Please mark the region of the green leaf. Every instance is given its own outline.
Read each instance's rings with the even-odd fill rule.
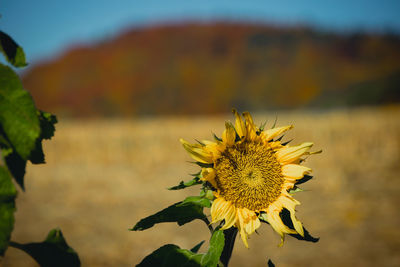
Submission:
[[[217,266],[224,247],[225,241],[223,231],[219,230],[218,231],[214,231],[214,232],[210,240],[210,245],[208,250],[206,254],[203,254],[197,255],[194,257],[198,258],[200,265],[210,267]]]
[[[179,184],[179,185],[168,188],[168,190],[178,190],[195,185],[201,184],[202,182],[199,177],[195,177],[191,180],[186,182],[182,181]]]
[[[6,168],[0,166],[0,255],[3,256],[8,246],[12,230],[13,230],[14,222],[15,202],[15,198],[17,193],[10,176]]]
[[[165,245],[144,258],[142,262],[137,265],[137,267],[157,266],[170,267],[180,266],[187,267],[213,267],[217,266],[221,254],[224,246],[224,236],[222,231],[215,231],[212,236],[210,241],[210,245],[207,253],[203,254],[197,254],[191,251],[185,249],[181,249],[177,246],[172,244]]]
[[[182,206],[190,204],[198,205],[204,207],[210,208],[211,206],[211,202],[209,199],[201,197],[202,196],[192,196],[188,197],[180,204],[177,206]]]
[[[155,266],[172,267],[180,266],[181,267],[198,267],[202,266],[193,259],[192,259],[195,254],[187,250],[181,249],[177,246],[172,244],[167,244],[154,251],[154,252],[147,256],[136,266],[139,267],[151,267]]]
[[[79,257],[75,251],[68,245],[63,236],[62,231],[58,229],[54,229],[49,232],[47,238],[43,242],[37,243],[33,243],[21,244],[14,242],[10,242],[10,246],[23,250],[36,260],[41,267],[51,267],[55,266],[64,267],[76,267],[80,266],[80,261]]]
[[[172,205],[165,209],[155,214],[140,220],[131,230],[134,231],[141,231],[150,228],[158,223],[169,222],[176,222],[180,226],[192,221],[196,219],[202,219],[206,218],[203,212],[203,207],[204,202],[187,201],[185,204],[181,201]]]
[[[22,48],[8,35],[0,30],[0,50],[4,55],[7,61],[16,67],[23,67],[27,65],[24,52]]]
[[[35,106],[31,96],[27,91],[23,89],[22,84],[18,77],[12,69],[7,66],[0,64],[0,123],[4,132],[12,146],[15,150],[24,160],[28,159],[32,151],[36,145],[36,140],[40,135],[40,123],[37,115]]]

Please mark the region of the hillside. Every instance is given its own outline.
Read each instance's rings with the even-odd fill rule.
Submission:
[[[274,27],[266,25],[221,22],[212,24],[193,23],[162,25],[129,30],[112,39],[88,46],[74,46],[58,58],[30,67],[23,77],[24,86],[33,94],[39,108],[72,116],[98,116],[212,113],[225,112],[233,107],[241,109],[260,110],[275,108],[308,107],[328,107],[385,104],[400,102],[400,37],[391,35],[355,34],[342,35],[320,32],[301,27]]]

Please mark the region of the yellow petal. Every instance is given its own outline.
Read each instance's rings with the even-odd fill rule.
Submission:
[[[246,248],[248,248],[247,235],[245,231],[245,228],[244,217],[242,213],[242,209],[237,209],[237,215],[238,219],[237,221],[237,225],[236,225],[239,230],[240,235],[243,242]]]
[[[259,228],[261,224],[259,219],[255,212],[249,210],[245,208],[237,208],[237,226],[239,230],[242,240],[246,247],[248,248],[248,244],[247,239],[248,235],[252,234],[255,230]]]
[[[251,234],[258,228],[260,227],[260,221],[256,215],[254,214],[251,218],[251,220],[247,223],[246,223],[245,227],[246,233],[250,235]]]
[[[265,141],[269,141],[280,135],[284,132],[293,128],[293,126],[291,125],[287,126],[286,126],[269,129],[265,131],[264,130],[264,135]]]
[[[245,138],[247,133],[245,125],[241,117],[236,110],[237,109],[233,109],[232,111],[234,114],[236,119],[235,120],[235,128],[237,133],[241,139],[243,139]]]
[[[185,149],[190,155],[193,159],[199,162],[204,163],[213,163],[213,157],[212,153],[208,152],[209,151],[204,150],[204,147],[198,144],[190,144],[184,140],[182,139],[180,139],[180,141]]]
[[[231,204],[229,208],[226,212],[224,217],[225,221],[224,225],[221,228],[221,230],[229,229],[230,228],[236,223],[237,219],[237,208],[232,205]]]
[[[295,161],[310,149],[313,144],[314,143],[308,142],[307,142],[300,145],[292,147],[287,147],[280,149],[276,152],[277,160],[282,164],[286,164],[291,163]]]
[[[217,188],[217,185],[215,179],[216,174],[214,169],[212,168],[203,168],[201,172],[202,178],[202,180],[208,181],[214,188]]]
[[[282,174],[287,177],[291,178],[300,179],[306,174],[310,173],[312,171],[311,168],[295,164],[287,164],[282,166]]]
[[[283,223],[281,218],[280,218],[279,214],[282,209],[282,207],[278,207],[273,204],[271,204],[267,211],[266,216],[266,218],[268,222],[271,226],[281,237],[281,242],[279,246],[282,246],[284,241],[284,237],[285,233],[294,234],[296,233],[296,231],[289,228]]]
[[[213,201],[211,208],[211,214],[212,222],[210,223],[214,223],[222,220],[226,218],[231,216],[231,213],[235,212],[234,206],[229,202],[224,200],[223,198],[219,197]]]
[[[236,137],[236,133],[234,128],[232,124],[228,122],[226,122],[225,125],[226,129],[224,131],[222,135],[222,139],[224,143],[228,146],[232,146],[235,142]]]
[[[247,140],[252,141],[256,140],[258,136],[257,135],[257,129],[249,112],[245,112],[244,111],[243,116],[245,119],[245,124],[247,132]]]
[[[205,151],[212,154],[213,160],[213,161],[217,159],[221,156],[221,154],[225,149],[226,148],[225,144],[220,142],[218,143],[206,140],[203,140],[201,141],[205,146],[202,147]]]

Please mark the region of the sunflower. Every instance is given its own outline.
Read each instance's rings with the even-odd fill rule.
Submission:
[[[264,130],[255,125],[251,116],[247,111],[243,113],[243,119],[234,109],[235,123],[226,122],[224,131],[221,139],[216,137],[216,141],[202,141],[197,144],[191,144],[182,139],[180,141],[193,159],[200,163],[203,167],[201,171],[201,179],[207,182],[212,186],[215,197],[211,207],[211,224],[224,220],[224,225],[220,228],[224,230],[233,227],[237,227],[243,242],[248,247],[247,237],[260,227],[260,220],[268,222],[271,226],[281,237],[281,246],[283,243],[285,234],[297,234],[304,236],[303,224],[295,217],[295,206],[301,204],[288,192],[295,187],[295,183],[311,172],[310,168],[299,165],[302,160],[302,156],[311,154],[309,150],[314,143],[307,142],[296,146],[289,146],[281,142],[279,136],[294,126],[287,126]],[[284,208],[289,212],[292,226],[288,227],[282,220],[280,215]]]

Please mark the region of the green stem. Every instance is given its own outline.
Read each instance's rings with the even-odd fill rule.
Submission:
[[[232,227],[228,229],[223,231],[224,233],[225,239],[225,243],[222,254],[221,253],[220,261],[223,263],[224,267],[227,267],[232,254],[238,229],[234,227]]]

